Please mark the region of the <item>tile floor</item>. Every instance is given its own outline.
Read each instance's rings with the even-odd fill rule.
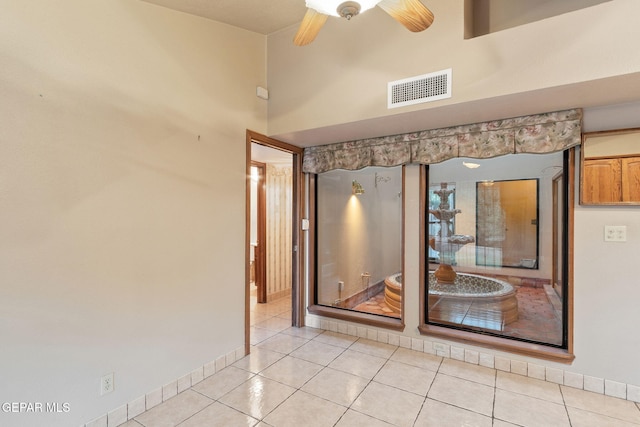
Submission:
[[[126,423],[124,427],[269,426],[337,426],[341,427],[416,426],[541,426],[545,427],[640,426],[640,407],[635,403],[497,370],[434,356],[400,347],[317,329],[290,327],[290,299],[282,299],[269,304],[252,304],[251,354]]]
[[[432,322],[448,324],[461,324],[473,329],[497,332],[505,336],[521,338],[556,345],[562,345],[562,315],[550,300],[555,294],[550,293],[542,286],[516,286],[516,297],[518,301],[519,320],[506,325],[502,324],[499,314],[482,312],[476,316],[477,311],[470,310],[473,302],[461,303],[455,310],[445,313],[437,313],[441,317],[432,318]],[[394,313],[387,306],[384,300],[384,290],[368,300],[354,307],[352,310],[392,317],[400,317],[400,313]]]

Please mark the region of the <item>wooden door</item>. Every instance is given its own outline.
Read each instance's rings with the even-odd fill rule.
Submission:
[[[522,180],[520,181],[507,181],[499,183],[501,191],[501,205],[505,213],[505,238],[502,245],[503,255],[502,266],[521,266],[522,260],[536,260],[537,256],[537,180]]]

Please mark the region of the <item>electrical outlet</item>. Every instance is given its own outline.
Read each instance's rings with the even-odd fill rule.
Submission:
[[[627,242],[626,231],[626,226],[604,226],[604,241],[613,242]]]
[[[115,387],[114,386],[114,373],[110,373],[101,377],[100,386],[100,395],[104,395],[113,392]]]

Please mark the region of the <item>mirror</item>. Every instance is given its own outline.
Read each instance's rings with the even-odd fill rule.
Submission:
[[[476,249],[476,265],[488,266],[538,269],[538,179],[524,179],[520,180],[490,181],[476,182],[476,194],[477,198],[476,221],[477,238]]]
[[[618,130],[584,133],[582,142],[581,157],[580,203],[584,205],[640,205],[640,128]]]

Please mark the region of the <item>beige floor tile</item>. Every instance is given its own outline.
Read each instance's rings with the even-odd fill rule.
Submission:
[[[286,354],[288,354],[299,347],[305,344],[308,340],[307,339],[285,334],[278,334],[263,341],[257,345],[257,347]]]
[[[265,377],[296,388],[300,388],[309,380],[322,370],[324,366],[289,356],[286,356],[259,373]]]
[[[481,414],[429,399],[427,399],[422,408],[415,424],[417,426],[444,426],[451,427],[455,426],[474,427],[492,427],[492,418]]]
[[[496,370],[489,368],[455,360],[449,359],[444,359],[438,372],[444,374],[471,381],[490,386],[495,386]]]
[[[360,376],[367,379],[372,379],[386,362],[386,359],[357,352],[347,349],[331,363],[327,366],[345,372]]]
[[[346,410],[346,408],[302,391],[297,391],[288,399],[265,418],[264,422],[273,427],[327,427],[334,426]]]
[[[213,400],[191,390],[188,390],[139,415],[134,419],[147,427],[173,427],[194,415],[213,403]]]
[[[250,354],[237,361],[232,366],[246,370],[253,373],[258,373],[279,360],[285,356],[283,354],[265,349],[261,349],[253,346]]]
[[[442,357],[440,357],[404,348],[398,348],[391,357],[391,360],[404,363],[421,368],[437,372],[442,361]]]
[[[393,425],[361,413],[352,410],[348,410],[342,417],[335,427],[389,427]]]
[[[569,407],[567,409],[572,427],[636,427],[640,425],[640,421],[635,423],[629,422],[603,415],[575,408]]]
[[[274,336],[278,334],[276,331],[268,330],[263,328],[255,327],[250,327],[250,344],[255,346]]]
[[[132,419],[123,424],[117,427],[144,427],[144,426],[135,420]]]
[[[494,419],[493,422],[493,427],[520,427],[515,424],[510,423],[505,421]]]
[[[375,382],[371,382],[356,400],[350,408],[354,410],[363,413],[400,427],[407,426],[412,426],[421,408],[424,401],[423,397],[389,386]]]
[[[435,372],[398,362],[392,361],[388,361],[372,380],[423,396],[426,396],[429,389],[436,375]]]
[[[346,350],[344,348],[335,346],[312,340],[297,349],[290,354],[292,356],[315,363],[326,366],[342,353]]]
[[[445,375],[438,373],[428,393],[428,397],[435,400],[479,413],[484,415],[491,416],[493,411],[494,392],[494,388],[483,384]]]
[[[324,332],[313,339],[327,344],[328,344],[344,348],[350,347],[357,339],[357,337],[350,336],[328,331]]]
[[[360,352],[374,356],[380,357],[388,359],[394,352],[397,348],[397,346],[391,345],[361,338],[348,348],[351,350]]]
[[[192,387],[192,389],[206,396],[216,400],[246,381],[254,375],[254,374],[245,370],[231,366],[220,371]]]
[[[560,386],[567,407],[572,407],[634,423],[640,423],[640,411],[635,403],[617,398],[564,386]]]
[[[496,386],[497,388],[541,399],[550,401],[555,403],[564,404],[559,385],[544,381],[500,371],[497,374]]]
[[[564,406],[556,403],[503,390],[496,389],[494,417],[508,422],[527,427],[569,427],[570,425],[566,410]]]
[[[274,331],[280,332],[285,330],[291,327],[291,320],[278,317],[271,317],[267,319],[260,322],[256,323],[256,327]]]
[[[291,327],[281,332],[286,334],[308,339],[313,339],[324,331],[319,329],[308,327],[303,327],[299,328],[295,327]]]
[[[178,427],[230,427],[228,426],[240,427],[244,426],[248,427],[252,427],[258,424],[258,420],[215,401],[214,403],[177,426]]]
[[[262,419],[294,393],[296,389],[273,380],[259,376],[255,376],[222,397],[219,401],[243,413],[248,414],[257,419]]]
[[[368,384],[369,380],[358,376],[335,370],[331,368],[325,368],[303,386],[302,390],[311,394],[344,406],[350,406]]]

